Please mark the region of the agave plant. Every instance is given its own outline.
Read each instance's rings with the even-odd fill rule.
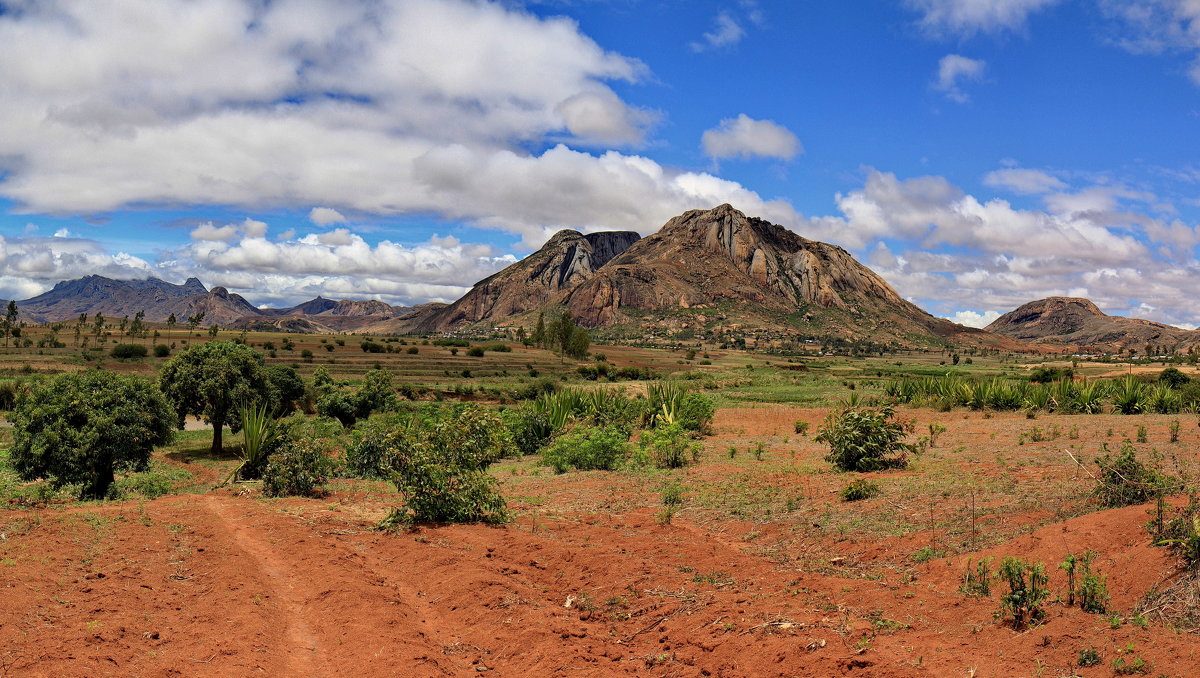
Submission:
[[[1032,385],[1026,391],[1023,398],[1023,406],[1026,410],[1035,411],[1042,410],[1049,411],[1054,402],[1052,395],[1051,389],[1041,385]]]
[[[234,472],[235,476],[244,480],[259,478],[266,464],[266,453],[276,434],[275,420],[270,416],[270,407],[265,402],[254,406],[243,406],[240,410],[243,438],[242,462]]]
[[[649,385],[648,389],[649,401],[646,424],[660,424],[669,425],[676,422],[682,411],[684,398],[686,394],[685,390],[677,384],[669,382],[657,382]]]
[[[1102,412],[1104,400],[1107,394],[1106,382],[1094,380],[1085,380],[1078,385],[1070,405],[1070,410],[1084,414],[1095,414]]]
[[[1147,402],[1145,385],[1131,375],[1117,382],[1113,392],[1113,403],[1116,411],[1122,414],[1137,414],[1146,411]]]
[[[1178,392],[1171,387],[1169,383],[1161,381],[1149,388],[1146,400],[1148,409],[1158,414],[1175,414],[1180,412],[1182,405],[1182,400]]]

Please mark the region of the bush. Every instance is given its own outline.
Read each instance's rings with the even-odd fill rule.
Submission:
[[[139,344],[118,344],[109,351],[112,358],[123,360],[144,358],[149,354],[146,346]]]
[[[1177,389],[1189,383],[1192,380],[1185,374],[1177,368],[1173,367],[1168,367],[1161,372],[1158,378],[1160,382],[1166,383],[1172,388]]]
[[[81,498],[97,499],[105,497],[114,481],[115,472],[141,471],[147,469],[152,449],[171,440],[175,414],[159,390],[143,378],[95,370],[60,375],[34,386],[27,392],[20,394],[9,418],[13,426],[10,460],[14,470],[24,480],[49,479],[54,487],[81,483]]]
[[[1047,578],[1042,562],[1030,565],[1018,558],[1006,557],[1002,562],[998,574],[1000,579],[1009,585],[1009,593],[1002,596],[1000,616],[1011,616],[1013,629],[1022,630],[1032,623],[1038,623],[1044,616],[1045,612],[1041,606],[1049,594],[1047,587]]]
[[[389,442],[394,431],[405,427],[410,423],[411,419],[394,414],[377,414],[372,416],[354,431],[352,441],[346,449],[345,468],[348,474],[355,477],[364,478],[386,479],[390,477],[392,462],[392,448]]]
[[[1095,460],[1101,471],[1092,494],[1101,505],[1108,508],[1115,508],[1148,502],[1156,496],[1167,492],[1177,484],[1175,479],[1148,467],[1138,460],[1133,445],[1125,442],[1119,455],[1106,454]],[[1107,453],[1107,446],[1102,444],[1102,449]]]
[[[262,475],[264,493],[271,497],[292,496],[317,496],[321,487],[333,473],[336,463],[316,441],[304,436],[296,435],[295,431],[288,430],[278,435]]]
[[[10,411],[14,407],[18,395],[23,387],[20,381],[7,380],[5,381],[0,381],[0,410],[5,411]]]
[[[1033,370],[1030,374],[1029,381],[1033,383],[1038,383],[1049,384],[1064,379],[1070,379],[1074,377],[1074,372],[1073,368],[1067,367],[1041,367]]]
[[[894,410],[889,406],[879,410],[849,409],[829,414],[815,439],[828,445],[831,452],[824,458],[840,470],[864,472],[892,468],[901,468],[907,465],[908,455],[915,448],[904,442],[905,434],[903,424],[894,418]]]
[[[557,473],[563,473],[572,468],[580,470],[612,470],[617,468],[628,452],[628,433],[614,425],[601,428],[581,428],[560,437],[547,447],[542,453],[544,463],[554,468]]]
[[[638,463],[648,464],[664,469],[681,468],[691,461],[698,460],[702,447],[699,442],[692,440],[689,434],[679,423],[645,431],[639,440]]]
[[[346,428],[352,428],[357,420],[355,404],[341,391],[330,391],[320,396],[317,401],[317,411],[320,416],[335,418]]]
[[[878,484],[864,479],[859,479],[852,482],[840,491],[840,496],[845,502],[850,502],[868,499],[878,495],[882,491]]]
[[[802,420],[796,420],[794,424],[794,433],[802,435],[806,435],[810,427],[810,423]]]
[[[385,351],[385,347],[381,344],[375,342],[363,340],[360,344],[361,350],[365,353],[381,353]]]
[[[415,346],[411,346],[406,349],[406,353],[410,355],[415,355],[419,353],[419,348]]]
[[[161,358],[168,357],[171,352],[171,348],[166,344],[156,344],[153,352],[155,357]]]
[[[507,411],[505,421],[516,446],[521,453],[527,455],[536,453],[552,440],[558,429],[552,424],[547,412],[530,407],[523,407]]]
[[[404,496],[404,505],[385,518],[381,526],[391,528],[417,522],[506,522],[509,518],[505,501],[496,489],[496,480],[486,470],[489,465],[514,451],[512,440],[498,415],[475,406],[468,406],[456,412],[426,425],[394,430],[387,441],[392,461],[393,481]]]
[[[483,348],[476,346],[477,347],[472,347],[467,351],[466,355],[472,357],[482,357],[486,354]]]

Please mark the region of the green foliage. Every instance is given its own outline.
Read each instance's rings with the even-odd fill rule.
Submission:
[[[299,402],[305,398],[306,392],[306,385],[296,369],[288,365],[273,365],[265,369],[269,392],[269,400],[272,405],[272,413],[278,416],[292,412],[297,408]]]
[[[1069,367],[1040,367],[1033,370],[1030,374],[1029,381],[1033,383],[1041,383],[1046,384],[1065,379],[1071,379],[1074,375],[1074,370]]]
[[[1128,660],[1122,657],[1116,658],[1112,664],[1114,675],[1144,675],[1149,673],[1151,669],[1150,665],[1141,657],[1136,655]]]
[[[347,428],[353,427],[358,418],[356,405],[345,393],[339,390],[332,390],[321,395],[317,401],[317,411],[320,416],[334,418]]]
[[[1096,666],[1102,663],[1102,659],[1098,651],[1094,648],[1086,648],[1079,651],[1076,664],[1081,667],[1087,667]]]
[[[155,344],[153,352],[154,356],[160,358],[164,358],[169,356],[171,352],[171,347],[166,344]]]
[[[907,465],[908,455],[914,448],[904,442],[906,435],[903,424],[895,419],[895,412],[890,406],[879,410],[861,409],[849,409],[829,414],[815,439],[828,445],[831,451],[825,458],[839,470],[864,472],[892,468],[901,468]]]
[[[385,347],[381,344],[376,342],[364,340],[360,344],[361,350],[365,353],[381,353],[385,352]]]
[[[604,427],[579,428],[559,437],[542,451],[543,461],[558,473],[562,473],[572,468],[580,470],[612,470],[618,467],[628,453],[628,432],[611,425]]]
[[[1097,614],[1104,614],[1107,610],[1107,604],[1110,599],[1106,586],[1106,576],[1091,571],[1091,562],[1097,554],[1092,551],[1086,551],[1079,559],[1082,568],[1079,587],[1077,593],[1080,608],[1085,612]]]
[[[877,483],[864,479],[857,479],[850,483],[840,491],[839,495],[843,501],[850,502],[868,499],[878,495],[882,491]]]
[[[1191,380],[1188,376],[1177,368],[1173,367],[1168,367],[1159,374],[1158,381],[1165,383],[1174,389],[1178,389],[1189,383]]]
[[[242,463],[234,473],[242,479],[253,479],[260,478],[267,463],[267,453],[277,432],[274,421],[271,417],[267,402],[264,402],[256,406],[244,407],[239,411],[242,424],[243,446]]]
[[[383,527],[397,527],[415,522],[506,522],[509,517],[504,499],[496,489],[496,480],[486,471],[489,465],[514,451],[513,441],[498,415],[474,406],[467,407],[426,425],[394,430],[388,441],[392,463],[392,480],[404,497],[405,504],[383,521]]]
[[[1115,410],[1120,413],[1128,415],[1141,413],[1145,411],[1147,406],[1147,395],[1145,385],[1131,375],[1118,381],[1113,391],[1113,402]]]
[[[990,597],[990,588],[993,577],[990,567],[991,559],[982,559],[972,567],[972,561],[968,560],[962,583],[959,590],[966,595],[976,597]]]
[[[110,356],[116,359],[125,360],[145,358],[148,354],[147,347],[141,344],[116,344],[110,351]]]
[[[202,416],[214,429],[212,452],[219,455],[222,450],[222,427],[228,424],[234,433],[240,430],[239,407],[257,403],[269,394],[269,383],[261,354],[242,344],[226,341],[215,341],[191,346],[177,354],[163,365],[160,374],[159,386],[176,411],[179,427],[183,427],[184,416],[191,414]]]
[[[688,431],[677,423],[645,431],[640,438],[637,462],[664,469],[681,468],[691,461],[697,461],[702,448],[700,443],[693,440]]]
[[[114,481],[114,473],[145,470],[153,447],[168,443],[172,437],[171,427],[175,418],[166,400],[153,384],[140,377],[118,375],[107,371],[90,370],[60,375],[32,386],[27,392],[21,394],[9,419],[13,426],[13,440],[10,450],[12,467],[24,479],[48,478],[55,487],[70,484],[83,484],[81,496],[85,498],[103,498]]]
[[[796,420],[794,424],[794,433],[801,435],[806,435],[810,428],[810,423],[802,420]]]
[[[0,410],[4,411],[8,411],[12,410],[16,402],[18,395],[24,387],[20,380],[6,380],[0,382]]]
[[[687,391],[683,386],[673,382],[658,382],[648,386],[648,400],[643,419],[644,424],[650,426],[666,426],[677,424],[687,430],[706,433],[710,430],[715,408],[714,401],[701,394]]]
[[[336,463],[316,440],[298,433],[295,429],[286,429],[278,435],[262,475],[264,493],[270,497],[293,496],[319,496],[321,487],[335,471]]]
[[[1135,450],[1131,444],[1125,442],[1119,454],[1115,455],[1108,453],[1095,460],[1101,471],[1092,494],[1101,505],[1108,508],[1114,508],[1144,503],[1149,501],[1157,495],[1177,486],[1177,481],[1171,477],[1148,467],[1137,459]],[[1102,450],[1107,452],[1107,445],[1102,445]]]
[[[372,369],[365,374],[362,387],[355,393],[354,400],[355,413],[358,418],[365,418],[373,412],[387,411],[395,409],[396,403],[396,396],[390,372],[380,369]]]
[[[351,476],[363,478],[386,479],[390,478],[392,463],[391,455],[393,451],[389,442],[394,431],[413,425],[411,416],[394,413],[383,413],[373,415],[354,430],[351,443],[346,447],[345,464],[346,472]]]
[[[1030,624],[1035,624],[1041,621],[1045,614],[1042,604],[1048,596],[1047,579],[1042,562],[1030,565],[1018,558],[1007,557],[1002,561],[998,574],[1000,579],[1008,584],[1009,592],[1001,597],[1001,608],[999,616],[1010,616],[1013,629],[1023,630]]]

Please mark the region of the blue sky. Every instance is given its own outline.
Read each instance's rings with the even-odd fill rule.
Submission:
[[[843,245],[909,298],[936,314],[977,325],[1026,301],[1050,295],[1089,296],[1107,311],[1193,327],[1200,319],[1192,302],[1200,293],[1200,157],[1200,6],[1185,0],[861,0],[849,4],[819,1],[545,0],[539,2],[256,0],[69,0],[0,2],[0,238],[0,296],[25,298],[78,275],[198,277],[264,304],[295,303],[319,294],[406,303],[455,299],[477,280],[523,256],[559,228],[655,230],[677,212],[727,202],[813,238]]]

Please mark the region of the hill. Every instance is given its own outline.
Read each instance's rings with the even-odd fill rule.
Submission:
[[[1071,345],[1109,352],[1119,352],[1129,349],[1142,353],[1151,345],[1153,352],[1189,347],[1200,343],[1200,333],[1146,320],[1107,315],[1088,299],[1065,297],[1050,297],[1025,304],[1003,315],[988,326],[987,331],[1022,341]]]

